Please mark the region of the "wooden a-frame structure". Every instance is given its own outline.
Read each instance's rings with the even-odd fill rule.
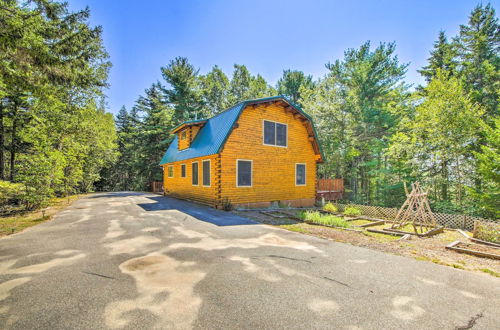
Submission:
[[[427,196],[429,192],[423,191],[418,181],[411,184],[411,191],[409,193],[405,183],[404,187],[407,199],[406,200],[398,212],[395,220],[391,228],[394,229],[403,229],[406,225],[411,223],[416,234],[420,236],[429,233],[438,227],[435,217],[430,207]]]

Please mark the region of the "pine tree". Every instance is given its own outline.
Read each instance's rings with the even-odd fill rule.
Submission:
[[[420,74],[426,78],[427,82],[430,82],[436,75],[438,70],[450,72],[448,73],[453,74],[456,72],[457,64],[457,58],[456,60],[457,52],[456,47],[457,47],[455,43],[449,43],[446,36],[444,31],[440,31],[438,36],[438,40],[434,44],[434,48],[430,53],[431,55],[428,59],[428,64],[418,71]]]
[[[229,80],[225,73],[216,65],[212,69],[209,73],[200,78],[203,100],[206,111],[205,117],[210,117],[231,106],[229,98]]]
[[[203,104],[200,91],[199,92],[198,70],[194,68],[185,57],[177,57],[166,66],[161,68],[163,78],[167,82],[168,86],[164,91],[167,102],[172,105],[175,111],[174,120],[180,122],[188,120],[199,119],[203,117]]]
[[[314,88],[314,84],[311,75],[306,75],[301,71],[284,70],[282,77],[278,80],[277,85],[277,90],[279,94],[286,96],[295,104],[301,105],[302,96],[303,90],[310,90]]]

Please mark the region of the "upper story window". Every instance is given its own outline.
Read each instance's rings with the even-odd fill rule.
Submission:
[[[185,140],[187,135],[186,132],[187,131],[182,131],[180,135],[180,139],[183,140]]]
[[[264,139],[263,143],[266,145],[271,145],[285,147],[287,146],[287,125],[281,123],[270,121],[264,120]]]

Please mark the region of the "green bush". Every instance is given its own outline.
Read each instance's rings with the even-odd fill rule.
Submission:
[[[343,219],[339,217],[332,215],[323,215],[317,211],[301,211],[296,214],[301,220],[323,225],[341,227],[349,227],[349,223]]]
[[[474,233],[474,237],[478,239],[495,243],[500,243],[500,224],[492,223],[481,222],[477,222],[476,224],[476,228]]]
[[[13,204],[17,204],[23,199],[24,193],[23,185],[17,183],[13,183],[6,181],[0,180],[0,211],[4,210]]]
[[[344,211],[344,215],[349,216],[360,216],[362,214],[361,210],[355,207],[349,206],[351,207],[347,207]]]
[[[323,206],[323,210],[329,212],[334,213],[338,212],[338,209],[333,203],[329,202]]]

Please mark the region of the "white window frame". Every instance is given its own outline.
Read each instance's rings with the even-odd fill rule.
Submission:
[[[199,173],[200,175],[199,166],[199,161],[194,161],[196,162],[191,162],[191,180],[192,186],[199,186],[200,177]],[[197,184],[193,184],[193,164],[196,163],[197,165]]]
[[[253,160],[245,159],[236,159],[236,187],[241,188],[252,188],[253,186],[254,179],[253,178]],[[239,169],[238,162],[241,161],[249,161],[251,164],[251,183],[250,185],[246,185],[240,186],[238,183],[238,177]]]
[[[263,145],[276,147],[287,148],[288,146],[288,124],[275,121],[271,120],[263,119],[262,122],[262,139]],[[265,143],[265,122],[271,122],[276,124],[280,124],[286,126],[286,142],[285,146],[278,145],[276,144],[269,144]],[[277,130],[275,125],[275,141],[276,143],[277,134]]]
[[[202,160],[202,183],[203,187],[211,187],[211,160],[209,159],[205,160]],[[209,163],[209,179],[210,183],[209,185],[205,185],[203,179],[204,181],[204,174],[203,163],[204,163],[207,162]]]
[[[167,170],[167,174],[168,178],[173,178],[174,176],[174,165],[168,165]],[[170,167],[172,170],[172,175],[170,175]]]
[[[181,164],[180,167],[181,167],[180,170],[181,174],[180,172],[180,177],[182,178],[186,178],[187,176],[187,169],[186,164]],[[182,168],[184,165],[184,176],[182,176]]]
[[[295,163],[295,179],[294,177],[295,182],[295,186],[306,186],[307,182],[307,164],[305,163]],[[304,165],[304,184],[297,184],[297,165]]]

